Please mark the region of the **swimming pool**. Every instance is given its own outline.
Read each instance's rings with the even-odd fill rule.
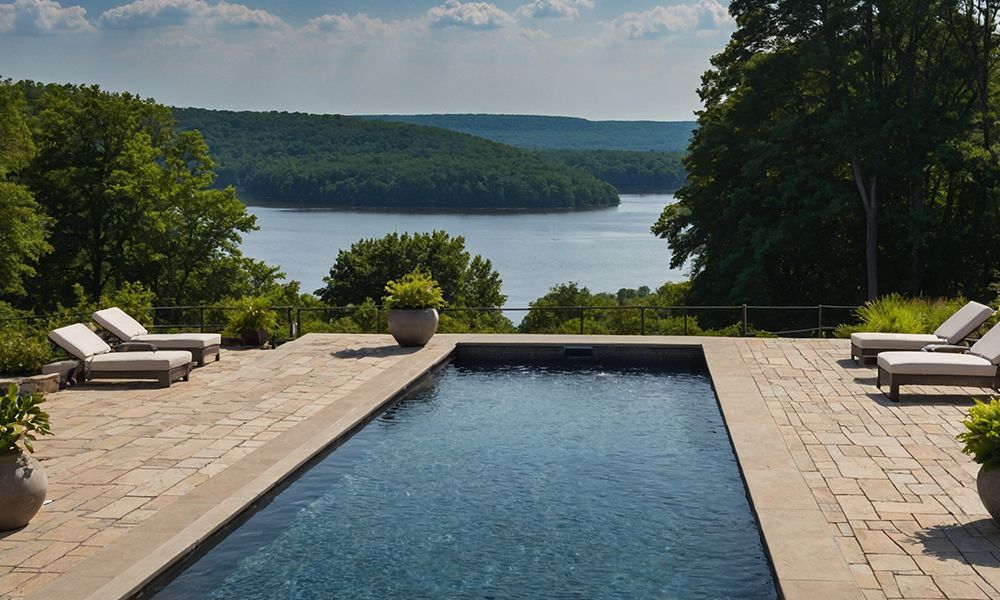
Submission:
[[[776,598],[773,578],[708,376],[697,368],[641,369],[594,365],[489,365],[455,362],[385,412],[307,472],[156,595],[157,600],[187,599],[352,598]]]

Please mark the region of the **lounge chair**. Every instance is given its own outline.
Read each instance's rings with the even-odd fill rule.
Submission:
[[[893,351],[880,353],[877,358],[878,370],[877,384],[880,390],[884,384],[889,386],[889,398],[894,401],[899,400],[899,386],[910,384],[967,386],[997,389],[1000,384],[1000,325],[996,325],[969,349],[955,346],[927,346],[924,351]]]
[[[184,350],[189,351],[199,366],[204,366],[206,356],[214,355],[217,362],[220,358],[221,335],[217,333],[150,334],[139,322],[117,307],[95,311],[92,316],[93,320],[121,341],[126,342],[142,342],[152,344],[161,350]]]
[[[127,379],[157,379],[163,387],[169,387],[174,380],[181,379],[187,382],[191,369],[192,355],[189,351],[166,350],[156,350],[154,346],[146,343],[123,343],[114,350],[97,335],[84,325],[79,323],[53,330],[48,336],[51,341],[81,362],[82,380],[102,378]]]
[[[851,358],[856,360],[863,367],[868,359],[887,351],[896,351],[919,350],[929,344],[957,345],[986,322],[994,313],[993,308],[974,302],[969,302],[938,327],[933,334],[910,334],[873,332],[855,333],[851,335]]]

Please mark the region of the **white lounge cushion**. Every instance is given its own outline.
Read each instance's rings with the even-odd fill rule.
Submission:
[[[195,348],[202,349],[212,346],[221,344],[221,335],[216,333],[184,333],[180,334],[151,334],[136,336],[130,341],[148,343],[155,345],[159,349],[184,349]]]
[[[988,320],[994,313],[992,308],[976,302],[970,302],[950,317],[935,330],[934,334],[943,339],[949,344],[957,344]]]
[[[885,352],[878,355],[878,365],[889,373],[896,374],[931,375],[980,376],[989,377],[996,376],[997,366],[984,358],[970,354],[933,353],[914,351],[902,351],[900,352]]]
[[[969,353],[982,357],[994,364],[1000,364],[1000,325],[995,325],[979,340],[970,348]]]
[[[109,353],[111,349],[101,338],[83,324],[79,323],[56,329],[49,333],[49,338],[57,345],[79,359],[86,359],[92,356]]]
[[[852,344],[863,349],[919,350],[926,345],[944,343],[943,339],[931,334],[878,333],[874,332],[866,332],[862,333],[852,333],[851,338]]]
[[[138,351],[134,352],[116,352],[95,356],[85,362],[90,371],[96,373],[114,371],[135,372],[144,371],[153,372],[166,371],[192,362],[192,356],[190,352],[184,351],[159,351],[153,352]]]
[[[113,307],[97,311],[92,314],[92,319],[102,327],[110,332],[122,341],[130,341],[139,336],[148,334],[148,331],[137,321],[118,307]]]

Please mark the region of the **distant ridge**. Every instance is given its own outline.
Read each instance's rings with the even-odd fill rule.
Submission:
[[[470,134],[513,146],[535,149],[572,149],[685,152],[692,132],[696,127],[696,121],[593,121],[574,117],[482,114],[427,114],[423,115],[362,115],[364,119],[397,122],[436,127]]]

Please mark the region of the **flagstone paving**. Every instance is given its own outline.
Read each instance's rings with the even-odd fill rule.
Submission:
[[[224,351],[223,360],[194,371],[191,380],[166,388],[101,381],[53,394],[47,404],[57,434],[37,444],[49,481],[49,502],[27,528],[0,536],[0,598],[19,598],[37,591],[264,444],[409,359],[412,353],[395,347],[388,336],[314,335],[272,351]],[[874,387],[875,369],[856,367],[848,358],[848,342],[841,340],[739,339],[704,343],[735,345],[766,404],[857,582],[868,598],[1000,598],[1000,532],[984,512],[975,489],[976,464],[961,453],[957,435],[972,394],[984,395],[987,390],[904,386],[900,403],[892,403]],[[439,336],[441,344],[453,344],[457,336]]]
[[[899,403],[891,402],[875,388],[875,368],[860,368],[848,359],[849,343],[839,340],[740,339],[737,344],[798,467],[830,525],[858,583],[868,598],[929,598],[974,599],[1000,598],[1000,532],[983,509],[974,485],[979,466],[962,453],[955,435],[963,431],[962,421],[974,395],[984,398],[989,391],[976,388],[903,386]]]

